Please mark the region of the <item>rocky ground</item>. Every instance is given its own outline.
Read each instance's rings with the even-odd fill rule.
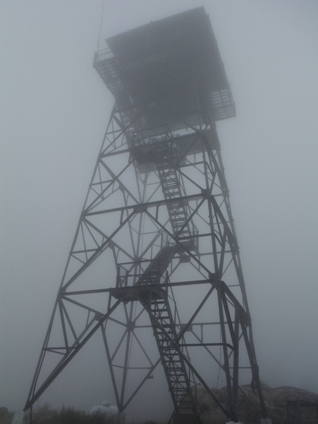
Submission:
[[[318,394],[294,387],[284,387],[274,388],[264,385],[263,390],[263,395],[268,412],[273,424],[318,424]],[[35,412],[35,416],[37,424],[91,424],[98,424],[98,416],[94,422],[93,417],[88,416],[81,412],[68,408],[64,408],[59,412],[52,410],[46,405]],[[221,411],[211,397],[202,386],[196,386],[195,389],[199,405],[200,419],[203,424],[224,424],[226,419]],[[242,391],[239,395],[238,410],[238,416],[241,423],[246,424],[256,424],[260,423],[260,416],[257,408],[253,407],[249,399],[252,399],[255,404],[259,406],[258,398],[249,386],[242,386]],[[2,407],[0,410],[0,424],[10,424],[14,413],[8,412],[7,408]],[[304,405],[300,407],[300,418],[294,405],[289,408],[290,415],[289,422],[287,418],[287,401],[298,401],[301,403],[316,404],[316,406]],[[225,407],[228,407],[227,402],[226,387],[219,390],[212,389]]]
[[[299,416],[297,413],[296,406],[290,406],[289,411],[289,423],[287,417],[287,401],[294,401],[315,403],[317,406],[300,406],[300,412],[301,424],[317,424],[318,422],[318,395],[314,393],[301,389],[293,387],[285,387],[273,388],[266,386],[263,389],[263,395],[267,409],[273,424],[299,424]],[[225,422],[224,416],[215,403],[202,386],[198,386],[196,390],[200,407],[200,415],[203,422],[216,424],[220,424]],[[260,417],[258,411],[252,406],[248,398],[250,398],[259,406],[258,398],[249,386],[242,386],[244,393],[240,393],[239,398],[238,414],[240,421],[244,424],[254,424],[260,422]],[[226,387],[217,391],[218,397],[224,405],[227,405]],[[212,391],[216,392],[216,388]]]

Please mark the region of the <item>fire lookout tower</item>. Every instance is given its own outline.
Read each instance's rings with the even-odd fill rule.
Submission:
[[[215,121],[235,117],[235,108],[227,79],[209,19],[202,7],[122,33],[107,40],[109,49],[97,52],[93,65],[116,100],[113,108],[78,225],[25,408],[29,409],[96,331],[101,332],[115,397],[120,412],[124,411],[127,406],[152,377],[157,365],[162,365],[174,407],[174,423],[195,422],[198,416],[197,391],[200,384],[219,406],[230,421],[238,421],[237,404],[239,392],[248,397],[241,385],[252,382],[262,417],[266,418],[252,336],[251,323],[241,265]],[[227,407],[222,402],[214,388],[221,372],[227,389]]]

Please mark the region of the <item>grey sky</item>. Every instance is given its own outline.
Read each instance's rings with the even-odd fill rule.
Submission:
[[[149,22],[202,5],[210,16],[237,108],[237,117],[217,124],[246,281],[261,379],[272,386],[293,385],[318,392],[318,332],[317,328],[318,270],[318,189],[318,118],[318,3],[314,0],[201,0],[106,0],[101,35],[101,47],[105,38]],[[112,97],[92,67],[93,56],[97,48],[102,6],[102,0],[28,0],[1,0],[0,5],[0,97],[1,245],[0,348],[0,405],[19,410],[24,405],[73,236],[113,102]],[[106,370],[98,380],[98,364],[86,369],[74,387],[74,377],[85,364],[79,358],[43,398],[58,407],[63,403],[85,409],[106,398],[100,392],[107,381]],[[87,384],[89,394],[77,388]]]

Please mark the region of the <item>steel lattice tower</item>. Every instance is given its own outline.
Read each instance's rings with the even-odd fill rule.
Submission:
[[[221,156],[215,121],[235,117],[235,109],[228,82],[209,20],[202,7],[152,23],[108,39],[109,49],[96,53],[94,66],[115,98],[115,102],[87,194],[25,408],[29,409],[96,331],[101,332],[118,408],[122,412],[152,375],[158,364],[162,365],[174,406],[174,422],[193,422],[199,414],[196,398],[198,384],[202,385],[231,421],[237,421],[237,402],[239,390],[248,396],[239,385],[252,382],[257,395],[262,417],[266,417],[252,337],[251,323],[238,247]],[[224,373],[229,407],[225,407],[211,387],[215,387],[217,372]]]

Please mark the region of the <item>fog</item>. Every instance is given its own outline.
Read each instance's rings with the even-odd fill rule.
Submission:
[[[103,0],[5,1],[0,2],[1,84],[0,89],[1,125],[0,129],[1,215],[0,377],[0,405],[16,411],[24,406],[71,244],[113,103],[113,98],[92,66],[95,51],[104,45],[104,39],[155,20],[203,5],[210,18],[236,104],[237,116],[217,124],[253,323],[254,337],[261,379],[273,387],[290,385],[318,392],[317,336],[318,214],[317,186],[318,130],[317,107],[318,91],[318,3],[313,0],[262,0],[256,1],[208,0],[106,0],[102,17]],[[38,404],[48,402],[55,408],[63,404],[86,410],[105,399],[114,400],[100,338],[96,334],[92,350],[88,344],[41,398]],[[130,417],[136,420],[156,414],[167,417],[173,408],[159,369],[147,391],[129,408]],[[152,400],[156,393],[161,393],[163,406]]]

